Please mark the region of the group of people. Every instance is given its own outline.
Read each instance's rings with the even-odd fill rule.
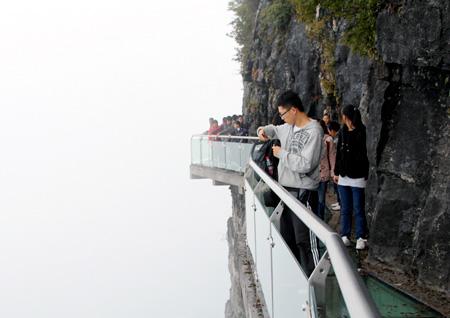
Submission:
[[[257,134],[260,140],[279,139],[282,146],[272,146],[274,156],[279,158],[278,169],[278,182],[288,191],[320,218],[324,218],[326,187],[331,180],[337,187],[341,213],[340,222],[340,233],[343,243],[347,246],[351,246],[352,214],[355,213],[356,229],[356,249],[365,249],[367,245],[367,237],[368,233],[365,212],[365,190],[369,167],[366,146],[366,133],[359,110],[354,105],[347,105],[342,108],[341,115],[342,128],[337,122],[330,121],[329,115],[325,114],[321,122],[311,118],[306,114],[300,98],[294,91],[286,91],[277,100],[277,105],[279,116],[285,123],[280,125],[269,125],[257,128]],[[317,247],[315,240],[310,238],[310,231],[296,215],[286,206],[280,221],[280,231],[283,237],[307,274],[310,275],[315,267],[313,254],[318,255],[318,251],[314,251],[310,246]]]
[[[213,118],[209,118],[209,129],[203,133],[209,135],[211,140],[215,140],[216,138],[211,136],[217,135],[236,136],[248,136],[248,125],[245,123],[243,115],[235,115],[223,117],[221,126],[219,125],[217,120]]]

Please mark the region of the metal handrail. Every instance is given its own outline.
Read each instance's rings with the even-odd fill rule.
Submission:
[[[339,235],[332,230],[329,226],[304,206],[282,186],[268,175],[250,158],[249,165],[254,171],[278,196],[296,215],[326,246],[334,271],[346,305],[349,312],[352,317],[377,318],[381,316],[375,304],[361,278],[354,266],[346,249]]]
[[[260,139],[258,137],[250,136],[242,136],[224,135],[210,135],[196,134],[198,135],[193,135],[192,134],[191,139],[201,137],[200,139],[212,138],[229,139],[250,140],[254,140],[256,141]]]

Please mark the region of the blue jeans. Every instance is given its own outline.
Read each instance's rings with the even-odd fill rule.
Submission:
[[[356,233],[356,238],[365,238],[367,235],[367,223],[365,213],[365,189],[361,188],[346,186],[338,185],[338,189],[340,197],[341,203],[340,217],[341,227],[341,236],[346,236],[350,239],[352,227],[352,214],[354,213],[355,217]]]
[[[325,208],[326,201],[326,197],[327,187],[328,181],[322,182],[322,180],[319,184],[318,191],[318,211],[317,213],[318,217],[324,220]]]

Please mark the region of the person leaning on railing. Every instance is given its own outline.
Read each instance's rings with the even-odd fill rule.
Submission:
[[[257,134],[260,140],[264,141],[275,138],[280,139],[281,147],[273,146],[273,153],[279,159],[278,170],[278,182],[300,201],[305,205],[311,207],[312,211],[317,215],[318,199],[317,190],[320,178],[319,171],[319,166],[323,134],[322,128],[317,121],[308,117],[304,110],[300,97],[294,91],[286,91],[277,100],[279,115],[286,123],[282,125],[269,125],[257,128]],[[280,231],[284,239],[308,276],[312,273],[315,266],[314,259],[318,260],[319,254],[315,244],[312,245],[316,248],[311,248],[310,233],[309,229],[286,205],[280,220]]]
[[[207,135],[216,135],[220,132],[220,128],[217,120],[213,120],[211,125],[207,132]],[[209,140],[216,140],[216,138],[209,136],[211,137],[208,137]]]

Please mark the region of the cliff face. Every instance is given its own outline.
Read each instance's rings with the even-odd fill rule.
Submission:
[[[231,186],[232,206],[232,216],[228,221],[227,239],[229,246],[229,269],[231,281],[230,298],[226,304],[225,313],[225,318],[264,318],[268,316],[263,297],[253,276],[254,268],[252,257],[246,244],[245,211],[245,195],[239,194],[239,190],[236,186]]]
[[[423,287],[450,294],[450,213],[448,209],[450,196],[449,122],[450,116],[450,5],[448,0],[385,1],[376,15],[376,57],[371,58],[357,54],[342,41],[348,22],[343,19],[337,19],[323,27],[328,39],[326,44],[311,36],[311,27],[298,21],[294,13],[284,30],[265,26],[261,12],[274,2],[266,0],[260,0],[250,51],[242,65],[244,85],[243,112],[251,123],[254,132],[257,126],[269,123],[277,110],[273,104],[275,98],[285,89],[293,89],[299,93],[310,115],[319,116],[326,107],[335,113],[341,105],[352,103],[360,108],[367,128],[370,175],[366,193],[367,201],[366,207],[370,229],[369,261],[383,263],[417,280]],[[318,8],[316,20],[323,13]]]

